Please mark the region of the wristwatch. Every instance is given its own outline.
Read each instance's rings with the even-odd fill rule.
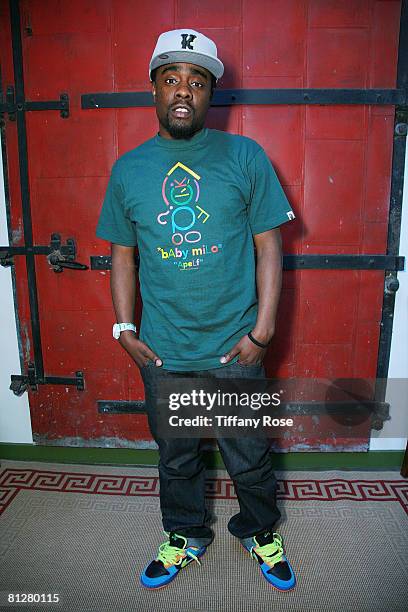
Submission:
[[[115,339],[119,339],[120,337],[121,332],[129,329],[134,331],[136,334],[137,330],[136,326],[132,323],[115,323],[113,326],[113,336]]]

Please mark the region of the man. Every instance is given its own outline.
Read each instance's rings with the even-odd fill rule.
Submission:
[[[187,28],[163,33],[158,40],[150,63],[149,72],[160,130],[155,136],[119,158],[113,167],[96,234],[112,243],[111,291],[117,320],[113,334],[139,367],[145,387],[145,401],[151,432],[159,447],[160,502],[164,529],[169,539],[161,545],[157,556],[142,572],[141,583],[150,589],[164,586],[176,577],[181,569],[204,554],[213,537],[204,500],[204,469],[199,438],[162,439],[157,433],[156,414],[157,386],[159,380],[181,377],[234,378],[266,378],[262,362],[273,334],[281,283],[281,244],[278,226],[295,217],[276,175],[263,149],[252,139],[203,127],[214,89],[224,70],[213,41],[196,31]],[[267,438],[218,438],[221,455],[234,483],[241,511],[230,519],[228,528],[259,563],[263,576],[276,588],[287,591],[295,586],[294,573],[284,553],[281,536],[272,530],[281,515],[276,505],[276,480],[272,469]],[[136,289],[134,251],[137,244],[140,256],[139,278],[143,306],[141,327],[139,336],[133,321]],[[258,253],[255,267],[254,244]]]

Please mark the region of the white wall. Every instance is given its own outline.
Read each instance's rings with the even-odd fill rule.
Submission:
[[[0,442],[33,443],[28,401],[28,396],[26,392],[20,396],[16,396],[9,388],[11,380],[11,374],[21,374],[18,348],[11,273],[12,268],[0,266],[0,303],[1,323],[0,366]],[[0,146],[0,171],[1,175],[0,186],[0,245],[9,245],[8,239],[2,166],[2,154]]]
[[[408,368],[408,243],[408,145],[406,150],[401,232],[400,247],[400,254],[406,257],[405,271],[397,273],[400,285],[396,295],[393,331],[388,379],[389,378],[386,401],[390,403],[390,411],[391,421],[385,423],[383,429],[379,432],[373,432],[370,444],[370,450],[394,450],[405,449],[407,440],[408,422],[408,395],[407,390]],[[399,430],[405,437],[397,438],[393,437]]]
[[[9,389],[11,374],[20,374],[20,368],[11,276],[11,267],[5,268],[0,265],[0,309],[2,325],[0,359],[0,442],[33,443],[27,392],[18,398]],[[408,275],[406,271],[398,274],[400,287],[397,293],[389,373],[390,378],[408,379]],[[370,444],[370,450],[397,450],[405,448],[406,438],[390,438],[390,432],[396,432],[394,422],[386,424],[381,432],[373,432]],[[407,149],[405,173],[400,253],[408,258],[408,146]],[[408,414],[407,405],[407,396],[399,394],[396,398],[388,393],[385,401],[392,401],[390,414],[393,419],[402,419]],[[1,172],[0,189],[0,245],[8,244],[3,177]],[[402,431],[406,431],[404,422]]]

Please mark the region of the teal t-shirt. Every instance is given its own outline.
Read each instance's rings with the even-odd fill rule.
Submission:
[[[291,219],[294,215],[272,165],[262,147],[249,138],[205,127],[190,139],[165,139],[158,134],[122,156],[114,164],[96,230],[98,237],[120,245],[138,246],[140,259],[139,278],[143,309],[139,336],[163,361],[163,368],[175,371],[190,371],[223,367],[219,360],[238,340],[255,326],[257,315],[257,300],[253,235],[272,229]]]

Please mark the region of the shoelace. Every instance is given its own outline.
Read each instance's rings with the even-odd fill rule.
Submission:
[[[190,557],[201,565],[201,563],[196,555],[190,550],[179,548],[171,545],[169,540],[159,546],[159,553],[157,557],[157,561],[162,561],[165,567],[176,564],[180,559],[186,556]]]
[[[279,562],[282,561],[283,553],[283,546],[282,539],[280,535],[274,532],[274,538],[273,542],[263,545],[264,546],[251,547],[250,552],[251,556],[256,559],[256,555],[255,552],[261,557],[266,564],[272,567]],[[273,556],[273,559],[269,558]]]

